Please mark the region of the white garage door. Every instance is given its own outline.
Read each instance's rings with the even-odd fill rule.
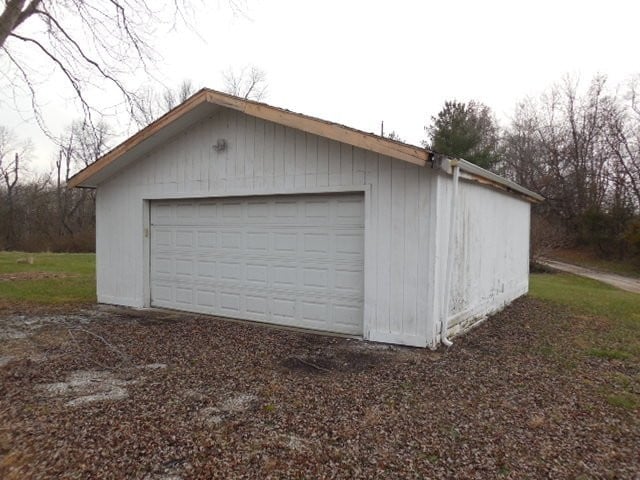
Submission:
[[[347,334],[362,335],[364,278],[364,207],[362,194],[324,194],[165,201],[151,202],[151,247],[150,270],[151,304],[156,306]]]

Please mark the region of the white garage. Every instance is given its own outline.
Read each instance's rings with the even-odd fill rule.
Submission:
[[[362,194],[326,194],[322,195],[292,195],[168,201],[151,201],[150,305],[217,315],[347,334],[363,335],[364,275],[364,207]]]
[[[448,158],[431,151],[286,110],[204,89],[75,175],[68,186],[96,189],[96,257],[98,302],[141,308],[158,307],[350,335],[373,341],[435,347],[527,292],[530,206],[543,198],[512,182],[459,159]]]

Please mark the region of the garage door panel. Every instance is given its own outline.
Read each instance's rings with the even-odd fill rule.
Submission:
[[[302,309],[301,312],[302,319],[306,322],[310,322],[321,328],[323,324],[325,324],[330,315],[330,306],[325,302],[315,302],[306,300],[308,301],[300,301]]]
[[[232,314],[236,314],[240,313],[240,308],[241,296],[233,291],[229,291],[221,290],[219,294],[220,310],[227,313]]]
[[[363,202],[358,201],[355,199],[351,199],[347,200],[337,200],[338,204],[336,210],[336,224],[341,225],[362,225],[364,217],[364,206]]]
[[[329,194],[323,195],[263,197],[162,202],[151,202],[151,305],[307,328],[353,334],[362,334],[364,280],[364,211],[362,194]]]
[[[364,274],[363,269],[353,269],[336,267],[334,276],[335,282],[334,287],[339,290],[345,292],[350,292],[354,294],[363,294],[364,287],[362,279]]]
[[[342,304],[338,304],[333,306],[334,319],[334,324],[347,327],[352,327],[358,320],[361,316],[362,310],[354,305]]]
[[[220,234],[220,250],[242,250],[243,244],[242,240],[243,236],[241,231],[222,231]]]
[[[168,304],[171,304],[173,300],[173,287],[172,285],[153,282],[151,287],[154,292],[155,302],[164,302]]]
[[[174,245],[173,238],[173,231],[171,230],[160,228],[156,228],[154,232],[152,247],[153,246],[157,248],[160,247],[171,247]]]
[[[314,254],[329,255],[331,252],[331,238],[330,234],[321,232],[315,232],[311,233],[303,233],[303,252],[309,254]]]
[[[159,225],[174,225],[175,213],[175,203],[155,202],[153,210],[151,213],[151,220],[152,224]]]
[[[310,221],[315,225],[325,225],[330,223],[331,219],[331,211],[329,202],[317,200],[310,200],[305,202],[304,206],[305,212],[305,218]]]
[[[245,309],[247,313],[259,316],[265,318],[269,309],[269,299],[267,295],[258,295],[254,294],[252,295],[247,295],[245,298]]]
[[[265,263],[257,263],[247,262],[245,272],[245,281],[253,286],[257,286],[268,287],[268,279],[269,265]]]
[[[151,275],[154,276],[162,275],[169,276],[173,274],[173,260],[171,257],[157,256],[155,260],[152,265]]]
[[[298,234],[295,232],[277,232],[273,234],[273,249],[275,253],[286,254],[296,254],[298,245]]]
[[[216,202],[208,201],[201,201],[198,205],[198,218],[210,221],[213,219],[217,218],[218,212],[218,206]]]
[[[240,222],[242,219],[242,202],[239,200],[228,200],[222,202],[222,216],[226,222]]]
[[[267,232],[258,232],[250,231],[245,234],[246,242],[246,251],[264,252],[268,252],[270,249],[270,234]]]
[[[191,288],[175,287],[175,299],[176,303],[185,306],[190,306],[193,302],[193,291]]]
[[[268,201],[247,201],[247,219],[252,223],[257,223],[267,222],[270,216],[270,205]]]
[[[271,278],[271,283],[274,287],[295,288],[298,282],[298,277],[297,273],[298,267],[297,265],[281,265],[275,264],[271,270],[272,273]]]
[[[197,209],[197,205],[190,203],[180,203],[176,205],[175,212],[176,219],[178,223],[191,224],[194,222],[196,215]]]
[[[364,237],[362,234],[354,233],[339,233],[335,235],[334,245],[336,253],[345,256],[362,256],[362,245],[364,241]]]
[[[199,229],[197,233],[197,247],[200,249],[215,249],[218,245],[217,236],[217,232],[213,230],[205,230]]]
[[[238,261],[220,261],[218,264],[219,279],[224,280],[228,280],[235,281],[243,279],[243,271],[244,269],[242,263]]]
[[[196,307],[203,307],[208,310],[209,308],[214,309],[217,307],[216,295],[215,291],[208,290],[202,289],[196,289]]]
[[[302,285],[305,288],[320,289],[325,290],[329,288],[330,268],[328,267],[306,267],[302,269],[303,278]]]
[[[194,261],[190,259],[175,259],[175,277],[181,281],[191,280],[194,274]]]
[[[217,276],[217,261],[199,259],[197,262],[197,266],[198,278],[201,278],[208,283],[211,279],[215,279]]]

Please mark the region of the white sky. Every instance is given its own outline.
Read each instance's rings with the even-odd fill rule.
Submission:
[[[383,119],[386,133],[394,129],[408,142],[417,144],[425,138],[424,127],[447,99],[480,100],[492,108],[503,123],[507,121],[517,101],[527,96],[536,96],[567,73],[580,76],[585,84],[595,72],[607,74],[613,86],[640,72],[639,53],[640,0],[579,1],[567,0],[508,1],[490,0],[477,1],[449,0],[442,1],[246,0],[247,18],[233,15],[224,0],[209,2],[193,2],[195,35],[183,29],[156,39],[155,48],[163,56],[157,67],[159,76],[167,85],[176,85],[183,79],[192,79],[197,87],[222,88],[221,71],[253,63],[267,73],[269,87],[266,103],[378,133]],[[0,123],[32,138],[36,147],[34,163],[40,171],[49,168],[55,150],[25,113],[20,115],[2,105]],[[58,82],[41,85],[50,101],[45,107],[48,124],[63,126],[81,115],[66,108]]]

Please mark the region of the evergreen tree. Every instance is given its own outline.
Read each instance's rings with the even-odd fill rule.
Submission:
[[[428,145],[435,151],[452,157],[461,158],[485,168],[490,168],[499,161],[499,128],[490,108],[480,102],[472,101],[465,103],[454,101],[446,101],[444,107],[436,116],[431,118],[431,125],[425,128],[430,138]]]

